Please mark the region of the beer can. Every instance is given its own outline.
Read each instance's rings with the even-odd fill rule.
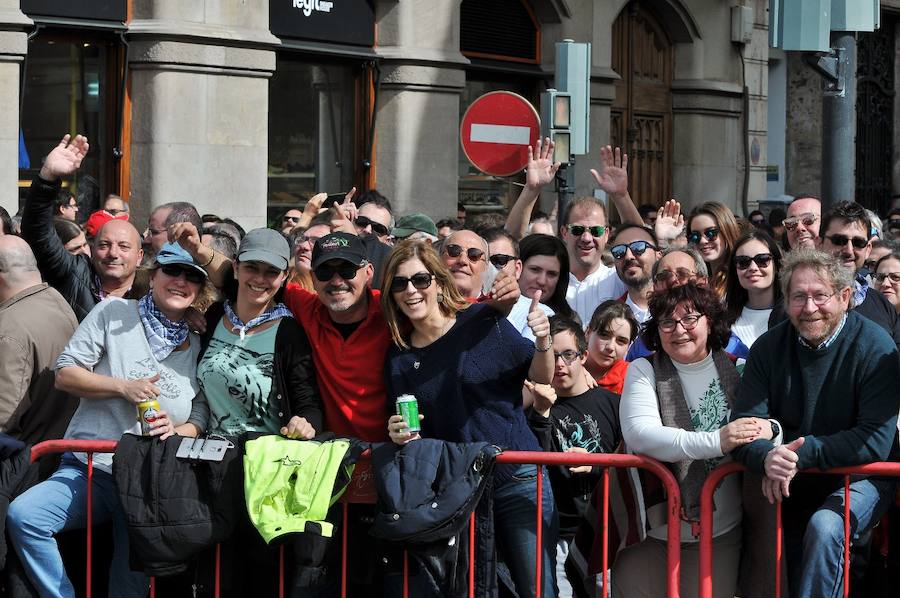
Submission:
[[[399,396],[396,400],[396,410],[398,415],[402,416],[404,420],[408,425],[408,430],[410,434],[421,431],[417,401],[415,395],[406,394]]]
[[[159,402],[155,399],[140,402],[137,406],[137,419],[140,423],[141,429],[142,436],[149,436],[152,429],[152,425],[157,419],[161,410]]]

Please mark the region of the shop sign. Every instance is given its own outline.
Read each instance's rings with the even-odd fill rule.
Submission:
[[[21,0],[21,10],[30,17],[36,17],[39,21],[41,17],[58,17],[78,19],[85,19],[120,22],[124,22],[127,17],[127,0]]]
[[[372,0],[269,0],[270,14],[270,28],[272,33],[280,37],[343,44],[366,46],[370,47],[374,45],[374,8]]]

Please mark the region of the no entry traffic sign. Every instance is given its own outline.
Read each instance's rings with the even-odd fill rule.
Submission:
[[[511,92],[497,91],[485,94],[470,105],[463,117],[460,129],[460,137],[463,150],[469,161],[482,172],[496,176],[510,176],[524,169],[528,161],[528,145],[535,146],[540,134],[540,120],[537,111],[524,97]]]

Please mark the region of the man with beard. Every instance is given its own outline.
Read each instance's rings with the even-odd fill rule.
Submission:
[[[135,271],[143,255],[140,235],[131,222],[113,219],[101,227],[94,240],[91,257],[84,254],[72,255],[67,251],[55,231],[53,224],[53,201],[61,184],[61,177],[70,176],[77,171],[89,148],[88,140],[80,134],[73,139],[67,134],[46,158],[38,176],[32,184],[23,214],[22,236],[32,247],[43,279],[59,291],[72,307],[79,323],[98,302],[108,296],[139,298],[147,291],[146,281],[135,285]]]
[[[654,232],[645,226],[628,224],[618,229],[612,241],[611,253],[615,261],[615,268],[619,278],[627,288],[627,292],[621,298],[632,311],[640,324],[649,319],[648,300],[653,288],[651,276],[654,265],[661,255]]]

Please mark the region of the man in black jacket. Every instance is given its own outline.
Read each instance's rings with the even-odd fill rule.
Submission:
[[[135,271],[143,255],[139,232],[127,221],[113,220],[105,224],[98,232],[92,247],[92,256],[69,254],[57,235],[53,225],[53,203],[61,184],[61,177],[70,176],[77,171],[89,148],[88,140],[80,134],[73,139],[67,134],[46,158],[38,176],[32,184],[23,214],[22,236],[32,247],[44,280],[57,289],[72,307],[79,322],[87,315],[97,302],[108,296],[138,298],[147,288],[143,285],[135,285]]]

